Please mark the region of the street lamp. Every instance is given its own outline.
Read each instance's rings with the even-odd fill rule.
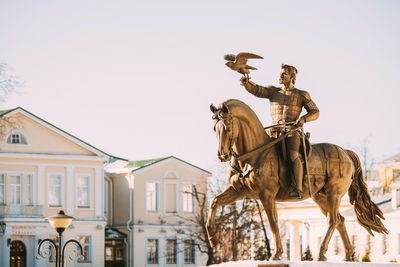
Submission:
[[[64,211],[60,210],[57,215],[51,216],[46,218],[50,224],[58,233],[57,243],[53,240],[48,238],[41,240],[38,245],[37,254],[38,257],[50,257],[51,253],[47,253],[42,250],[42,245],[46,242],[52,244],[56,251],[56,260],[55,267],[64,267],[64,257],[65,249],[68,244],[73,243],[77,246],[80,251],[80,255],[83,255],[83,250],[81,244],[77,241],[72,239],[67,241],[62,247],[62,234],[65,230],[71,223],[75,219],[71,216],[65,215]]]

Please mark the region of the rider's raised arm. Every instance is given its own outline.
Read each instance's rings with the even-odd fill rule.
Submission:
[[[308,112],[304,115],[302,117],[305,123],[306,122],[312,121],[318,119],[320,112],[318,108],[314,102],[311,98],[309,93],[305,91],[300,91],[300,93],[303,97],[303,105],[307,111]]]
[[[248,80],[247,78],[243,77],[242,76],[241,83],[245,88],[248,92],[258,97],[263,98],[270,98],[272,94],[278,90],[280,89],[276,87],[271,85],[272,86],[261,86],[254,83]]]

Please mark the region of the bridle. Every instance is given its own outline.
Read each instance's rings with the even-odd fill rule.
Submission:
[[[232,115],[229,113],[228,112],[225,118],[221,115],[216,115],[216,118],[218,118],[218,121],[224,121],[229,123],[226,125],[226,129],[230,129],[230,133],[228,142],[229,152],[231,154],[227,154],[227,156],[230,156],[236,158],[237,156],[234,150],[233,151],[234,133],[235,129]],[[222,155],[220,156],[224,156],[226,155]],[[220,141],[221,143],[221,140]]]

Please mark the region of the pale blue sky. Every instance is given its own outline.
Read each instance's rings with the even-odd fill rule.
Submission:
[[[20,76],[26,83],[22,94],[14,95],[1,108],[20,106],[109,153],[132,160],[174,155],[209,170],[216,159],[216,140],[213,132],[209,106],[231,98],[241,99],[252,107],[265,125],[270,123],[268,101],[251,96],[239,84],[240,75],[228,69],[224,64],[223,55],[227,53],[252,52],[263,56],[264,60],[252,60],[251,64],[259,69],[250,75],[255,83],[277,85],[280,63],[295,65],[299,71],[295,87],[309,92],[321,111],[320,119],[304,126],[312,133],[312,142],[332,142],[348,148],[357,145],[366,137],[370,136],[370,149],[377,160],[400,153],[399,135],[400,93],[399,78],[400,40],[400,1],[365,1],[179,1],[74,1],[28,1],[0,0],[0,60],[12,66],[15,74]]]

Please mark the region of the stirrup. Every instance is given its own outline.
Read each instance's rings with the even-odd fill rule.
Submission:
[[[291,192],[289,193],[289,197],[293,198],[297,198],[301,199],[303,196],[303,192],[299,190],[296,188]]]

